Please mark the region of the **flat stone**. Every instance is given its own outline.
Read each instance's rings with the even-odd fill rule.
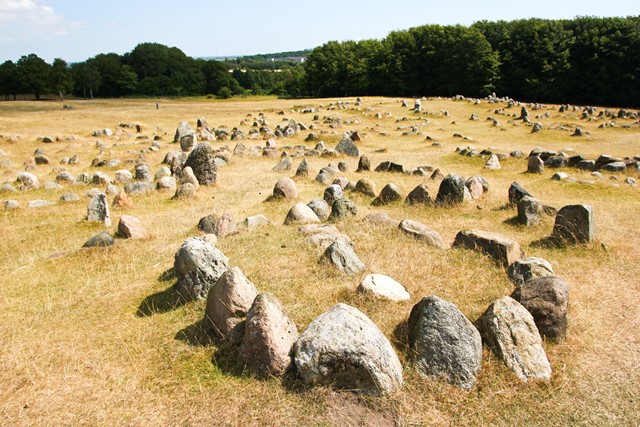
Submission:
[[[413,237],[418,240],[424,242],[429,246],[439,249],[447,249],[439,233],[422,223],[410,219],[406,219],[401,221],[398,227],[404,233]]]
[[[460,247],[480,252],[488,256],[498,263],[506,268],[514,262],[522,258],[523,254],[519,244],[512,240],[493,232],[478,230],[465,230],[459,232],[456,236],[452,247]]]
[[[387,299],[393,301],[406,301],[410,299],[410,294],[406,291],[405,287],[390,277],[382,274],[368,274],[362,281],[356,290],[360,293],[372,295],[379,298]]]

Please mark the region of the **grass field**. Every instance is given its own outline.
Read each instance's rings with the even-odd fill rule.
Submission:
[[[196,200],[171,200],[172,192],[132,197],[133,206],[112,210],[113,231],[122,213],[141,219],[151,236],[142,240],[120,240],[108,249],[81,250],[82,243],[105,227],[84,221],[91,186],[69,185],[61,189],[0,193],[0,200],[17,199],[22,209],[0,210],[0,425],[640,425],[640,192],[622,181],[628,176],[639,178],[637,171],[617,175],[617,181],[592,177],[590,173],[566,168],[578,183],[552,181],[549,168],[540,176],[522,173],[526,170],[526,158],[509,158],[502,162],[502,170],[483,169],[486,159],[457,156],[456,146],[492,147],[496,153],[537,147],[595,158],[603,153],[621,157],[640,155],[640,125],[629,119],[616,121],[620,126],[600,129],[601,122],[580,120],[580,112],[559,113],[556,105],[529,112],[551,116],[540,120],[545,130],[531,135],[529,127],[495,114],[505,104],[432,99],[422,102],[429,123],[420,127],[421,135],[403,136],[401,126],[425,123],[393,98],[365,98],[352,108],[326,111],[331,100],[161,100],[158,111],[154,100],[73,101],[74,110],[63,110],[59,102],[0,102],[0,159],[9,158],[14,166],[0,168],[0,182],[13,182],[35,150],[41,147],[53,164],[35,166],[41,184],[54,180],[60,169],[71,173],[106,171],[113,178],[116,169],[134,168],[124,160],[134,159],[150,142],[136,139],[135,129],[126,129],[109,138],[93,138],[90,132],[107,127],[115,130],[120,122],[141,124],[144,136],[162,135],[161,150],[144,154],[154,174],[167,152],[180,149],[171,143],[178,122],[205,117],[211,127],[238,127],[247,132],[251,125],[239,125],[263,111],[272,130],[286,116],[309,125],[314,115],[291,111],[302,107],[320,107],[319,115],[360,120],[332,131],[319,120],[317,133],[332,148],[344,131],[358,130],[364,140],[358,144],[374,166],[389,159],[410,169],[427,164],[465,177],[482,174],[490,184],[490,192],[482,199],[455,208],[371,206],[372,199],[357,194],[348,195],[360,208],[356,219],[337,224],[353,241],[368,273],[388,274],[408,289],[412,299],[405,303],[390,303],[355,294],[364,273],[351,279],[319,261],[320,250],[305,244],[296,226],[281,226],[291,202],[266,202],[276,180],[293,175],[300,159],[293,159],[294,170],[282,173],[271,170],[278,160],[259,157],[232,157],[231,163],[219,169],[217,186],[199,188]],[[176,280],[166,273],[173,265],[173,255],[187,237],[201,234],[196,227],[200,217],[229,210],[238,221],[261,212],[276,224],[219,239],[218,246],[262,292],[274,292],[301,331],[317,316],[341,301],[353,305],[369,316],[391,341],[404,365],[404,389],[387,398],[364,397],[328,388],[307,388],[290,373],[283,378],[255,379],[236,364],[231,348],[219,347],[203,334],[199,321],[203,318],[205,301],[177,304],[171,288]],[[437,251],[401,234],[400,230],[377,227],[359,221],[370,212],[386,212],[396,219],[420,220],[440,233],[450,244],[458,231],[469,227],[495,231],[519,241],[527,256],[540,256],[550,261],[556,273],[570,285],[568,340],[561,343],[544,342],[553,371],[550,383],[522,382],[485,348],[478,384],[470,392],[420,377],[407,361],[406,342],[398,331],[414,304],[431,293],[454,303],[473,322],[493,300],[513,292],[505,271],[478,253],[460,250]],[[515,209],[504,209],[509,185],[516,180],[547,205],[592,204],[597,225],[597,243],[561,249],[535,247],[531,243],[550,234],[554,219],[548,218],[535,228],[512,225]],[[356,173],[357,159],[347,159],[349,170],[344,175],[352,180],[371,178],[379,189],[393,181],[405,193],[425,182],[434,197],[440,184],[425,177],[372,172]],[[321,198],[325,187],[312,179],[322,166],[345,159],[310,158],[310,178],[296,180],[301,202]],[[124,161],[118,168],[91,168],[91,160],[100,154],[95,141],[101,140],[107,147],[102,159],[118,158]],[[279,146],[312,145],[304,142],[307,132],[277,142]],[[57,199],[68,190],[81,196],[81,202],[63,204]],[[56,205],[28,210],[30,199],[55,200]],[[58,165],[60,158],[78,154],[79,165]],[[570,137],[576,124],[589,134],[581,138]],[[213,141],[214,148],[228,146],[232,151],[236,141]],[[38,137],[60,137],[61,142],[45,144]],[[490,115],[502,122],[497,128],[485,120]],[[453,137],[454,132],[470,137],[472,141]],[[375,113],[391,113],[391,117],[375,118]],[[469,121],[472,112],[479,115],[480,121]],[[242,141],[247,146],[265,141]]]

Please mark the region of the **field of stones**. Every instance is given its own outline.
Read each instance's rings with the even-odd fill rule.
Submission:
[[[98,100],[69,102],[0,102],[0,341],[0,425],[637,425],[640,421],[640,251],[637,238],[640,227],[640,114],[637,110],[523,103],[507,98],[394,98],[287,100],[264,98],[223,100]]]

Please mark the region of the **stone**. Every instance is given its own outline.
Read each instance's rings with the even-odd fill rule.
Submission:
[[[368,223],[373,225],[380,226],[398,227],[398,221],[390,217],[388,213],[372,213],[365,216],[362,220],[362,222]]]
[[[406,219],[401,221],[398,227],[404,233],[420,241],[424,242],[429,246],[439,249],[446,249],[446,246],[438,232],[432,229],[425,224],[410,219]]]
[[[528,196],[532,197],[532,195],[526,190],[517,182],[513,182],[510,186],[508,190],[508,195],[509,201],[511,205],[516,205],[523,197]]]
[[[517,204],[517,219],[520,224],[527,226],[532,226],[536,225],[540,222],[543,211],[543,204],[539,200],[529,196],[523,196]]]
[[[547,260],[537,257],[530,257],[522,259],[516,261],[508,267],[508,276],[513,283],[518,286],[530,280],[542,277],[554,276],[555,274],[551,265]]]
[[[319,247],[324,252],[330,245],[339,240],[349,246],[353,247],[353,243],[349,236],[339,232],[334,225],[320,225],[310,224],[304,227],[315,227],[315,229],[303,232],[309,232],[313,233],[305,239],[305,243]],[[300,230],[302,231],[302,226]]]
[[[171,191],[175,191],[177,187],[176,180],[174,177],[169,176],[165,176],[161,178],[156,182],[156,190],[160,191],[164,191],[166,190]]]
[[[493,232],[478,230],[464,230],[459,232],[456,236],[452,247],[460,247],[480,252],[488,256],[500,265],[502,265],[506,268],[514,262],[522,258],[523,254],[519,244],[512,240]]]
[[[18,189],[17,191],[16,188],[10,184],[6,183],[8,184],[3,184],[0,188],[0,193],[17,193]]]
[[[115,207],[124,208],[129,207],[132,205],[128,196],[126,192],[119,192],[114,198],[112,202],[112,206]]]
[[[376,167],[375,171],[378,172],[387,172],[404,173],[404,169],[403,165],[388,161],[386,161],[381,163]]]
[[[291,363],[291,351],[299,336],[296,325],[287,315],[281,303],[272,293],[262,293],[256,296],[246,316],[243,338],[238,350],[238,362],[247,367],[258,376],[278,376],[284,373]]]
[[[32,200],[34,201],[29,201],[27,205],[27,208],[38,208],[43,207],[50,206],[55,204],[56,203],[48,200]]]
[[[35,164],[38,165],[47,165],[51,163],[51,161],[48,156],[47,156],[43,154],[36,154],[34,157]]]
[[[133,174],[128,170],[117,170],[115,174],[115,182],[121,183],[125,184],[133,180]]]
[[[481,369],[482,349],[482,340],[479,332],[475,327],[454,304],[434,296],[429,296],[424,298],[412,308],[408,322],[409,343],[413,352],[413,357],[415,369],[420,375],[437,379],[443,379],[466,390],[471,389],[476,382],[478,373]]]
[[[532,156],[528,158],[527,165],[527,173],[542,173],[544,170],[544,161],[538,156]]]
[[[343,198],[335,201],[332,205],[331,213],[329,216],[328,220],[335,222],[337,222],[351,218],[357,216],[358,209],[356,205],[351,201]]]
[[[121,191],[118,187],[113,184],[109,184],[106,188],[105,193],[107,196],[114,196],[120,193]]]
[[[363,179],[358,180],[353,191],[363,194],[370,197],[376,197],[376,189],[375,184],[372,180],[365,178],[361,178]]]
[[[593,171],[596,169],[595,162],[594,160],[580,160],[576,165],[577,168],[581,170]]]
[[[122,215],[119,221],[117,229],[117,234],[125,238],[130,239],[143,239],[149,237],[148,233],[144,227],[139,219],[133,216],[127,215]]]
[[[92,221],[101,222],[107,227],[111,227],[111,220],[106,196],[104,193],[100,193],[92,198],[88,205],[87,212],[87,216],[86,221]]]
[[[130,195],[142,195],[147,194],[153,191],[155,187],[152,183],[148,182],[139,182],[130,182],[124,185],[124,191]]]
[[[568,174],[564,172],[557,172],[553,174],[551,178],[553,180],[560,181],[564,180],[568,178]]]
[[[83,244],[83,248],[106,247],[112,246],[116,243],[110,233],[104,231],[95,235],[88,240]]]
[[[256,215],[252,216],[246,218],[241,222],[237,225],[237,228],[247,230],[253,230],[260,227],[271,224],[271,221],[265,216],[261,214]]]
[[[332,206],[335,201],[343,198],[343,194],[342,187],[337,184],[333,184],[328,187],[324,190],[323,198],[329,206]]]
[[[529,279],[515,289],[511,297],[517,301],[531,313],[540,335],[549,339],[558,341],[562,340],[566,337],[569,294],[569,289],[567,285],[561,278],[553,276],[548,276]]]
[[[207,234],[214,234],[218,238],[222,238],[227,236],[236,232],[236,226],[233,219],[233,215],[229,211],[225,211],[222,215],[212,214],[206,216],[200,219],[197,228]]]
[[[21,191],[28,190],[38,189],[40,186],[38,178],[33,174],[29,172],[20,172],[17,176],[16,180],[20,183],[19,188]]]
[[[593,208],[588,205],[568,205],[560,209],[557,213],[552,233],[553,238],[565,244],[581,244],[590,243],[595,240],[595,225],[593,215]]]
[[[64,193],[60,198],[60,201],[63,202],[76,202],[80,200],[80,198],[76,193],[70,192],[66,192],[68,193]]]
[[[174,268],[177,278],[177,282],[176,287],[179,293],[187,300],[194,300],[201,299],[207,296],[209,290],[229,267],[228,258],[219,250],[213,246],[198,238],[190,238],[185,240],[174,256]]]
[[[305,178],[309,176],[309,166],[307,161],[305,157],[300,163],[296,170],[295,176]]]
[[[365,155],[361,155],[359,159],[358,166],[356,172],[370,171],[370,162],[367,156]]]
[[[499,160],[497,156],[493,153],[489,158],[484,167],[484,169],[491,170],[497,170],[501,169],[501,165]]]
[[[382,274],[367,274],[355,291],[363,294],[372,295],[376,297],[398,302],[402,301],[406,301],[410,299],[410,294],[406,291],[405,287],[390,277]]]
[[[484,195],[485,191],[485,187],[483,186],[483,182],[484,178],[477,176],[473,176],[465,181],[465,185],[471,198],[471,199],[475,200],[479,199]]]
[[[323,254],[323,258],[335,266],[339,270],[344,273],[352,276],[361,271],[364,270],[365,266],[360,260],[350,246],[339,240],[337,240],[328,247]]]
[[[618,162],[613,162],[605,164],[601,167],[600,166],[600,170],[611,172],[621,172],[625,171],[626,167],[626,164],[622,161]]]
[[[148,165],[144,164],[140,164],[135,167],[135,180],[137,181],[148,182],[152,182],[153,180],[150,168]]]
[[[298,197],[298,193],[295,182],[289,178],[281,178],[275,183],[272,193],[272,199],[276,200],[280,199],[291,200],[296,200]]]
[[[340,172],[347,172],[348,170],[348,163],[345,161],[340,161],[338,164],[338,168]]]
[[[329,217],[331,213],[331,208],[325,200],[321,199],[315,199],[310,202],[306,205],[316,214],[320,221],[326,221]]]
[[[526,381],[530,378],[540,380],[550,380],[552,370],[543,347],[541,338],[532,316],[522,305],[512,298],[505,296],[493,302],[478,320],[477,325],[484,342],[499,359],[521,379]]]
[[[251,306],[258,294],[255,285],[246,278],[238,266],[224,271],[208,293],[204,318],[206,327],[219,338],[234,344],[239,344],[243,334],[244,320]]]
[[[200,185],[191,167],[188,166],[183,168],[182,171],[181,184],[191,184],[194,188],[196,190],[198,189]]]
[[[463,177],[458,175],[448,175],[442,180],[436,198],[436,206],[451,206],[463,203],[465,199],[465,181]]]
[[[405,199],[405,204],[412,206],[415,205],[423,205],[430,206],[434,203],[428,192],[428,188],[426,184],[419,184],[409,193]]]
[[[191,151],[197,143],[197,135],[195,130],[191,126],[188,122],[183,121],[178,124],[174,138],[174,142],[179,142],[182,151],[185,152]]]
[[[354,142],[347,133],[345,135],[335,148],[335,150],[337,153],[346,155],[352,157],[356,157],[360,156],[360,152],[358,148]]]
[[[11,210],[18,209],[20,206],[19,202],[15,200],[11,199],[10,200],[6,200],[4,203],[4,209],[7,210]]]
[[[189,155],[185,163],[185,167],[191,167],[194,175],[200,185],[213,185],[216,183],[217,175],[217,167],[215,163],[215,155],[210,144],[205,142],[197,145]]]
[[[66,171],[62,171],[56,176],[55,181],[60,184],[70,184],[74,182],[75,180],[75,176],[70,173]]]
[[[320,220],[314,211],[308,206],[301,202],[293,206],[288,212],[284,222],[285,225],[292,224],[319,223]]]
[[[290,157],[286,157],[282,159],[281,159],[277,165],[271,170],[275,171],[287,171],[291,169],[292,167],[292,161]]]
[[[607,154],[601,154],[595,161],[595,169],[597,170],[602,169],[605,165],[623,161],[620,159]]]
[[[327,385],[371,395],[389,395],[403,387],[402,366],[393,348],[385,336],[369,318],[358,310],[348,305],[339,303],[329,311],[318,316],[301,335],[294,347],[294,360],[298,373],[304,382],[313,385]]]
[[[158,180],[164,177],[168,177],[171,176],[171,170],[166,166],[161,166],[157,171],[155,175],[155,179],[159,179]]]
[[[403,197],[398,187],[394,183],[389,183],[383,188],[378,196],[372,203],[375,206],[381,206],[386,205],[402,200]]]

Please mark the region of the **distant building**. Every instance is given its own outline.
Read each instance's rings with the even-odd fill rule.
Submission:
[[[303,56],[289,56],[287,57],[273,57],[271,58],[271,62],[280,61],[293,61],[297,63],[304,63],[307,57]]]

